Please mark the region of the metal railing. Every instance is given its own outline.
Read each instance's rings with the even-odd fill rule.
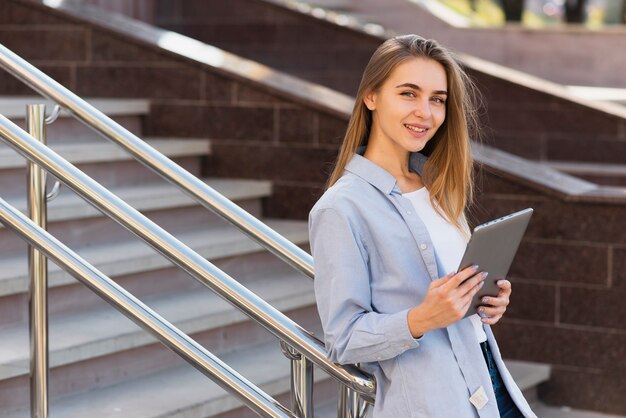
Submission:
[[[165,345],[189,363],[223,388],[236,396],[259,415],[266,417],[295,418],[295,414],[285,408],[204,348],[179,330],[82,258],[28,218],[15,208],[0,198],[0,221],[7,227],[15,232],[38,250],[89,288],[95,293],[145,330],[152,334]],[[47,415],[47,411],[38,410],[39,417]]]
[[[292,381],[294,409],[301,417],[312,417],[310,402],[312,379],[311,361],[342,384],[339,412],[340,417],[357,417],[366,413],[366,408],[359,408],[361,398],[369,404],[374,402],[375,384],[373,377],[354,366],[340,366],[329,361],[324,346],[319,340],[179,241],[52,151],[36,141],[7,119],[0,115],[0,136],[22,155],[40,165],[111,218],[142,239],[181,268],[263,326],[279,338],[284,351],[292,356]],[[273,253],[308,276],[313,277],[312,257],[296,246],[132,134],[83,100],[4,47],[0,44],[0,66],[48,98],[56,102],[85,124],[124,148],[140,162],[183,190],[197,201],[233,224]]]
[[[237,227],[254,240],[274,254],[310,278],[314,277],[312,256],[276,232],[187,171],[166,157],[82,99],[5,47],[0,44],[0,66],[40,94],[56,103],[86,125],[129,152],[136,160],[179,188],[198,202]]]

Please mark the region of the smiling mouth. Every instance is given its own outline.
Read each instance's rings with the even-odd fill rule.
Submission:
[[[420,133],[426,132],[429,129],[427,128],[420,128],[412,125],[404,124],[405,127],[412,131]]]

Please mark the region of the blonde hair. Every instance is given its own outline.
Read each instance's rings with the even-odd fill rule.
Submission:
[[[364,104],[364,96],[370,92],[378,90],[398,65],[413,58],[428,58],[440,63],[445,69],[448,87],[448,98],[446,102],[446,118],[434,136],[427,144],[421,152],[429,157],[422,174],[422,180],[429,191],[431,202],[436,210],[464,234],[468,234],[465,212],[466,208],[473,202],[473,162],[471,154],[470,133],[478,136],[476,102],[478,96],[475,86],[452,53],[433,40],[423,38],[417,35],[404,35],[389,39],[379,46],[372,56],[365,70],[357,93],[356,100],[344,139],[333,171],[325,187],[331,187],[343,174],[346,165],[359,146],[367,144],[372,124],[372,113]]]

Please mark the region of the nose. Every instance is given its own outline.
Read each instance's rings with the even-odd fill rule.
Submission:
[[[426,119],[430,118],[431,114],[431,104],[429,98],[424,98],[426,99],[416,101],[415,106],[413,112],[416,116]]]

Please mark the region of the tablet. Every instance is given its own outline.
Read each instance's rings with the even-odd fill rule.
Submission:
[[[489,273],[483,286],[473,299],[465,317],[477,313],[478,306],[483,305],[480,300],[484,296],[497,296],[500,288],[496,285],[497,281],[507,276],[508,272],[533,212],[533,208],[528,208],[494,220],[475,227],[459,266],[458,272],[474,264],[479,265],[479,271],[485,271]]]

